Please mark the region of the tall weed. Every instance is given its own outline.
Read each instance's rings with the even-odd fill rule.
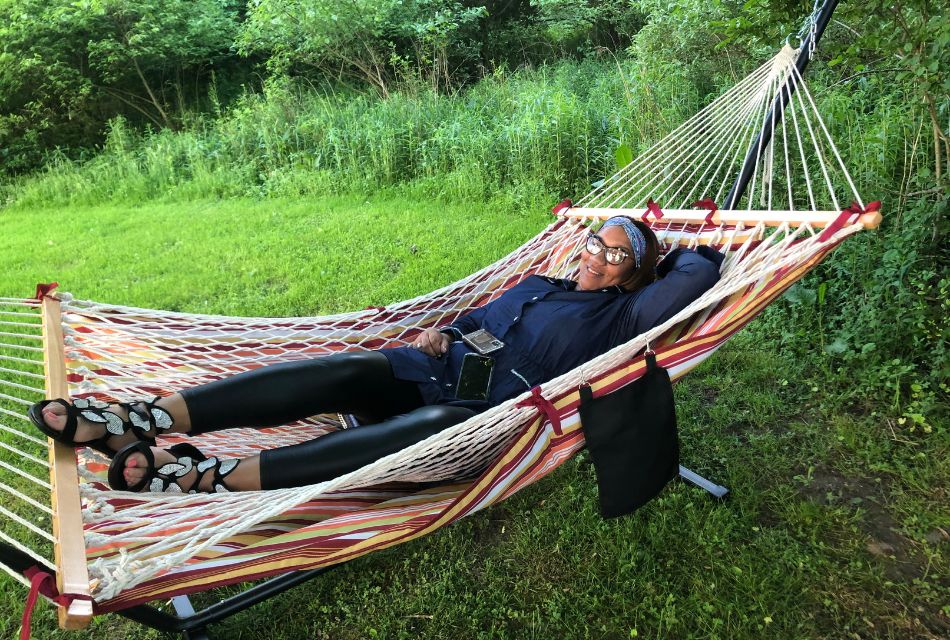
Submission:
[[[946,189],[934,188],[928,145],[918,144],[921,120],[907,116],[907,94],[872,81],[857,91],[817,91],[821,109],[841,148],[852,158],[851,173],[866,200],[883,200],[883,223],[877,231],[858,234],[837,249],[833,258],[825,261],[764,313],[748,334],[750,340],[780,340],[785,350],[792,350],[809,378],[820,383],[826,403],[843,404],[860,413],[879,413],[906,436],[924,436],[945,423],[950,365],[946,344],[950,328],[950,279],[946,273],[947,256],[946,243],[948,199]]]

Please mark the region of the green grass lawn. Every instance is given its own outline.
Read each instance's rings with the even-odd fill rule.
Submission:
[[[683,463],[732,488],[732,498],[721,504],[682,482],[672,483],[660,497],[629,518],[604,522],[597,513],[594,472],[586,452],[510,500],[422,539],[357,560],[212,628],[212,638],[303,638],[937,638],[949,635],[946,531],[950,521],[946,429],[914,439],[898,437],[880,417],[852,414],[834,403],[835,390],[751,328],[676,387]],[[449,283],[498,258],[537,232],[550,220],[540,207],[527,214],[503,203],[493,207],[380,197],[274,201],[241,200],[63,210],[0,210],[0,296],[29,296],[36,282],[54,280],[79,298],[191,312],[281,316],[337,312],[401,300]],[[72,638],[157,638],[161,635],[109,614]],[[17,632],[25,590],[5,576],[0,578],[0,638]],[[33,621],[35,638],[59,638],[53,607],[40,604]],[[227,589],[194,598],[206,606],[234,589]]]
[[[394,198],[357,201],[343,197],[315,200],[234,200],[136,206],[39,210],[0,210],[3,252],[0,256],[0,291],[9,296],[31,295],[35,282],[54,280],[77,297],[152,308],[238,315],[307,315],[345,311],[400,300],[451,283],[514,249],[552,220],[541,212],[513,216],[510,210],[486,209],[483,205],[407,202]]]

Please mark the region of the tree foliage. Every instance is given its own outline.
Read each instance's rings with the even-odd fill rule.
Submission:
[[[148,116],[158,125],[173,127],[174,123],[167,113],[169,100],[162,95],[164,89],[180,85],[177,76],[187,71],[215,64],[228,56],[237,30],[234,10],[221,0],[100,0],[92,11],[84,12],[94,38],[88,41],[87,48],[91,70],[113,91],[140,86],[140,91],[128,91],[147,105],[142,109],[154,109]]]
[[[306,0],[252,0],[247,21],[240,37],[243,52],[262,52],[269,56],[272,68],[285,71],[299,65],[309,65],[329,76],[355,79],[372,86],[386,97],[398,70],[414,63],[437,86],[452,87],[454,66],[465,62],[474,55],[479,20],[487,13],[484,6],[466,6],[454,0],[342,0],[338,2],[313,2]]]
[[[308,75],[303,66],[309,66],[324,76],[340,78],[370,86],[386,97],[393,86],[420,83],[442,90],[453,90],[497,66],[537,63],[555,56],[581,54],[602,46],[621,48],[642,25],[640,14],[625,0],[487,0],[478,2],[451,0],[350,0],[316,2],[304,0],[252,0],[240,39],[241,51],[267,55],[274,70]]]
[[[912,87],[918,99],[908,107],[915,111],[922,110],[929,120],[934,148],[933,155],[938,182],[945,179],[950,158],[950,23],[943,3],[936,0],[864,0],[860,2],[840,2],[820,49],[834,52],[828,58],[828,66],[840,70],[840,83],[862,83],[865,87],[870,76],[888,77],[895,85]],[[794,12],[789,13],[789,5],[801,9],[799,15],[805,16],[811,9],[806,2],[788,3],[783,0],[748,0],[742,3],[730,0],[718,0],[718,5],[729,14],[714,25],[724,36],[724,43],[745,43],[761,41],[764,35],[778,36],[774,26],[793,24]]]
[[[5,175],[36,169],[52,148],[74,156],[102,142],[110,119],[122,115],[133,128],[177,129],[190,113],[218,107],[217,97],[222,81],[237,89],[223,99],[239,94],[241,82],[254,78],[252,90],[266,77],[295,80],[307,85],[346,86],[386,97],[399,90],[454,92],[495,71],[542,64],[566,57],[630,56],[645,61],[633,82],[709,94],[730,77],[737,78],[799,28],[814,5],[813,0],[401,0],[0,0],[0,157]],[[928,117],[937,176],[945,176],[950,157],[950,73],[950,26],[935,0],[870,0],[860,3],[841,1],[818,55],[841,72],[840,83],[864,83],[881,74],[916,90],[913,107]],[[652,109],[648,101],[630,106]]]
[[[178,122],[171,109],[183,113],[187,94],[194,98],[206,90],[215,66],[234,55],[231,51],[239,23],[236,4],[225,0],[0,0],[0,147],[7,172],[34,166],[43,150],[53,147],[81,147],[98,138],[108,117],[124,113],[158,127],[175,127]],[[201,88],[189,91],[191,81]]]

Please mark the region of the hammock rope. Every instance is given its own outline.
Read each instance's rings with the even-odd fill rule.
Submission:
[[[695,143],[697,138],[712,125],[714,133],[722,133],[721,123],[732,117],[736,127],[728,131],[729,135],[720,135],[721,143],[728,144],[730,139],[736,143],[737,153],[742,145],[734,134],[743,127],[743,122],[762,102],[761,82],[766,79],[773,62],[765,64],[718,99],[700,111],[669,135],[646,150],[638,160],[631,163],[579,201],[577,206],[620,208],[630,201],[641,199],[657,185],[651,181],[655,180],[663,163],[674,158],[681,159],[673,153],[680,151],[687,161],[693,162],[703,151]],[[739,102],[739,109],[732,108],[730,102]],[[636,188],[633,197],[624,197]]]
[[[243,318],[158,311],[80,300],[59,294],[68,380],[73,396],[93,395],[110,403],[164,394],[262,366],[347,350],[404,346],[423,328],[441,326],[490,301],[531,273],[574,278],[587,222],[623,212],[648,220],[664,247],[710,245],[726,253],[719,283],[667,322],[561,376],[413,446],[331,481],[294,489],[209,495],[129,494],[109,491],[103,479],[108,460],[96,451],[81,449],[79,469],[88,566],[98,611],[108,611],[178,593],[335,563],[417,537],[505,498],[554,470],[585,444],[577,412],[578,384],[589,384],[598,396],[637,379],[646,368],[640,354],[648,344],[675,380],[701,363],[762,309],[817,264],[846,237],[864,228],[865,206],[795,65],[798,52],[787,47],[572,206],[559,209],[558,220],[507,256],[452,285],[387,307],[313,318]],[[0,414],[26,421],[22,410],[45,395],[30,382],[42,379],[37,340],[39,302],[0,297],[0,333],[1,383],[23,397],[0,393]],[[340,427],[333,416],[315,416],[291,425],[203,434],[192,441],[210,456],[240,457],[318,437]],[[29,488],[0,485],[16,504],[0,507],[33,540],[52,540],[24,510],[50,515]],[[18,440],[0,447],[0,453],[41,469],[50,466],[25,448],[46,445],[45,441],[1,423],[0,430]],[[749,148],[760,147],[745,199],[717,207]],[[48,491],[49,484],[0,459],[1,467]],[[778,119],[770,107],[784,91],[791,116]],[[849,191],[854,207],[841,211],[836,190]],[[808,209],[797,213],[794,193],[805,189]],[[3,533],[0,539],[16,548],[36,546]],[[767,144],[755,136],[765,126],[773,133]],[[42,553],[28,552],[50,568]],[[170,435],[163,446],[184,440]],[[752,210],[758,201],[767,211]]]
[[[836,186],[846,188],[854,201],[864,206],[860,196],[812,96],[795,64],[797,52],[786,45],[772,61],[763,65],[728,92],[702,110],[578,202],[577,207],[621,209],[641,207],[649,196],[671,208],[686,208],[696,197],[709,195],[718,202],[728,189],[744,153],[763,129],[771,133],[767,147],[758,139],[758,157],[745,201],[745,211],[752,211],[757,190],[767,210],[796,210],[793,192],[794,176],[804,176],[810,210],[818,211],[819,201],[813,174],[821,181],[829,210],[841,210]],[[789,141],[787,120],[769,108],[781,93],[787,98],[785,111],[791,113],[794,140]],[[773,189],[775,173],[786,180],[786,192],[782,198]],[[738,203],[726,203],[726,209],[741,209]],[[780,154],[775,152],[776,143],[782,147]]]

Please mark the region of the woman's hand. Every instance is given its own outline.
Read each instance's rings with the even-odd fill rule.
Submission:
[[[448,336],[433,328],[427,328],[424,332],[418,335],[413,342],[412,346],[417,349],[430,356],[436,357],[440,357],[447,352],[451,341]]]

